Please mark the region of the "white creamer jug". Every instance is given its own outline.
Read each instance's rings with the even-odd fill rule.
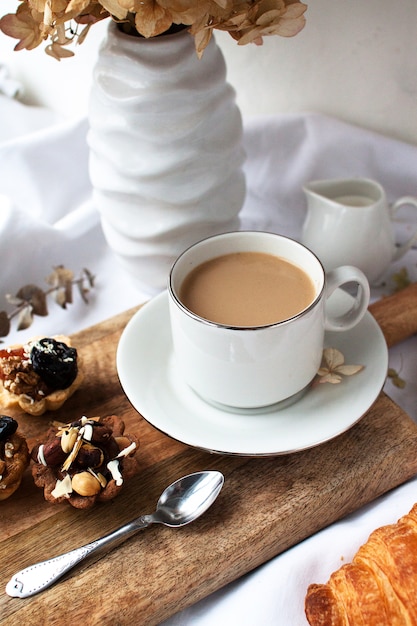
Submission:
[[[392,262],[402,257],[417,240],[417,226],[412,236],[402,245],[396,246],[393,219],[401,206],[410,205],[417,207],[417,198],[405,195],[390,206],[387,201],[385,191],[379,183],[368,179],[334,179],[313,181],[304,186],[307,202],[307,214],[302,231],[301,241],[317,255],[327,271],[341,265],[353,265],[361,269],[372,284],[376,284]]]

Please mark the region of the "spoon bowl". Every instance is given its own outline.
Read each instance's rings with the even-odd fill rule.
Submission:
[[[100,551],[109,551],[130,537],[138,531],[156,523],[175,528],[181,527],[197,519],[212,505],[220,492],[224,483],[224,475],[217,471],[212,470],[190,474],[179,479],[166,488],[159,498],[155,512],[149,515],[143,515],[122,526],[105,536],[81,547],[48,560],[37,563],[22,570],[14,575],[6,586],[6,592],[9,596],[23,598],[34,595],[52,585],[68,571],[91,554]]]
[[[214,471],[208,471],[186,476],[170,485],[162,494],[158,501],[156,512],[152,516],[152,523],[161,523],[170,527],[180,527],[190,523],[196,519],[208,509],[217,497],[224,483],[224,477],[220,472]]]

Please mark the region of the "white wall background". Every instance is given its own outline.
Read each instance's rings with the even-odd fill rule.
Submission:
[[[266,38],[263,47],[250,46],[240,47],[226,33],[219,33],[216,37],[225,54],[230,82],[236,89],[238,102],[244,116],[285,112],[315,111],[331,115],[341,119],[411,143],[417,144],[417,0],[311,0],[308,4],[306,28],[296,38],[286,39],[276,37]],[[15,40],[0,35],[0,62],[8,66],[12,77],[24,84],[24,102],[50,107],[68,117],[86,114],[91,77],[91,71],[106,23],[93,26],[84,44],[77,48],[75,57],[59,63],[45,54],[43,50],[13,52]],[[1,0],[1,13],[7,13],[17,5],[17,0]]]

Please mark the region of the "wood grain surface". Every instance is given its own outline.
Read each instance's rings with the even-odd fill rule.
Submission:
[[[118,414],[125,420],[128,432],[135,432],[140,439],[141,472],[127,484],[118,499],[86,511],[75,510],[67,504],[57,505],[45,503],[41,490],[36,488],[28,471],[18,492],[0,504],[0,622],[12,626],[84,624],[119,625],[155,625],[180,610],[198,601],[324,527],[405,481],[417,473],[417,427],[407,415],[382,393],[365,417],[346,433],[327,443],[307,451],[270,458],[254,458],[214,455],[189,448],[167,437],[149,425],[132,407],[122,392],[116,372],[115,355],[120,333],[134,312],[132,310],[74,336],[72,341],[84,358],[87,375],[81,387],[60,411],[35,418],[17,412],[13,414],[31,446],[41,439],[51,419],[67,422],[82,416]],[[161,491],[172,481],[187,473],[203,469],[218,469],[225,474],[225,485],[218,499],[209,511],[193,524],[177,530],[156,525],[141,532],[104,557],[81,564],[53,587],[34,597],[22,600],[8,597],[3,589],[15,571],[39,561],[54,556],[95,539],[138,515],[153,511]]]
[[[370,305],[369,310],[380,326],[383,331],[388,347],[392,346],[417,333],[417,283],[412,283],[405,288],[397,292],[382,298]]]

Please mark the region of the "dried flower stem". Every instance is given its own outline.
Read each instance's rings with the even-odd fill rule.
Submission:
[[[17,330],[24,330],[31,326],[35,315],[42,316],[48,316],[47,297],[52,296],[58,305],[65,309],[72,300],[73,286],[77,287],[83,301],[88,304],[87,294],[94,285],[95,276],[85,267],[78,278],[74,278],[73,272],[62,265],[53,268],[52,274],[45,279],[50,286],[46,291],[33,284],[26,285],[19,289],[15,297],[7,293],[6,298],[9,303],[15,306],[13,312],[0,311],[0,337],[5,337],[10,333],[12,319],[18,317]]]

